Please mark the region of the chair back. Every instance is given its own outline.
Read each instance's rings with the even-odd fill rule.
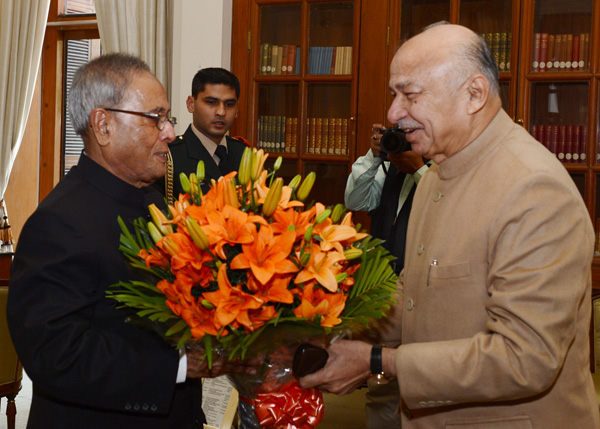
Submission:
[[[0,395],[4,396],[9,393],[17,394],[20,388],[22,377],[22,367],[14,347],[8,328],[6,312],[8,290],[8,286],[0,286]],[[15,385],[14,392],[5,393],[5,388],[11,385]]]

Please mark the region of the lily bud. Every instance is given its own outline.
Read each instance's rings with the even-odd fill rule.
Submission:
[[[196,221],[196,220],[188,216],[185,221],[186,226],[194,243],[202,250],[207,250],[209,247],[209,242],[208,238],[200,225]]]
[[[309,242],[311,239],[312,237],[313,227],[312,225],[307,228],[307,229],[304,236],[304,240],[305,242]]]
[[[281,196],[283,184],[283,179],[279,177],[280,178],[276,178],[267,195],[263,204],[262,211],[264,215],[268,217],[271,216],[277,207]]]
[[[209,301],[205,299],[204,298],[201,302],[202,307],[203,307],[210,310],[215,308],[215,306]]]
[[[226,198],[225,201],[234,208],[237,209],[239,208],[239,202],[235,184],[233,180],[228,180],[225,187]]]
[[[147,226],[148,226],[148,230],[155,244],[160,240],[164,237],[163,236],[153,222],[149,222]]]
[[[310,260],[310,254],[308,253],[302,253],[299,260],[301,266],[306,266]]]
[[[173,229],[165,215],[161,212],[155,204],[151,204],[149,207],[149,210],[152,220],[162,235],[165,235],[173,233]]]
[[[246,185],[250,180],[250,173],[252,157],[252,149],[248,147],[244,150],[238,171],[238,182],[242,185]]]
[[[205,177],[205,169],[204,162],[201,160],[200,160],[197,165],[196,176],[198,180],[199,181],[203,181]]]
[[[279,155],[274,163],[273,168],[274,172],[275,171],[279,170],[282,164],[282,157],[280,156]]]
[[[179,252],[179,247],[174,241],[167,237],[164,237],[163,241],[163,245],[165,249],[171,256],[176,256]]]
[[[194,173],[190,173],[189,177],[191,190],[191,195],[195,195],[198,194],[199,186],[199,181],[197,175]]]
[[[315,172],[310,172],[305,178],[299,188],[297,192],[297,196],[300,201],[304,201],[308,196],[314,184],[316,177]]]
[[[334,207],[332,213],[331,218],[334,223],[337,223],[341,217],[345,210],[344,206],[343,205],[338,203]]]
[[[264,153],[263,149],[254,152],[252,157],[251,170],[251,179],[254,181],[258,179],[263,169],[264,163],[267,159],[268,155]]]
[[[185,193],[190,194],[191,188],[189,180],[186,174],[182,172],[181,172],[179,176],[180,181],[182,188]]]
[[[344,255],[346,260],[350,260],[355,259],[362,256],[363,252],[363,250],[355,248],[344,249]]]
[[[322,212],[316,217],[315,222],[317,224],[319,224],[323,222],[328,218],[331,213],[331,209],[327,209]]]
[[[301,179],[301,175],[297,174],[290,182],[288,186],[294,191],[297,189],[300,183]]]

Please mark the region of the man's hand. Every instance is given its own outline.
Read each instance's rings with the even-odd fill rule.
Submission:
[[[394,154],[388,154],[388,160],[401,172],[408,174],[413,174],[423,166],[426,165],[421,155],[418,154],[413,151],[407,151]]]
[[[372,134],[370,142],[371,144],[371,149],[375,157],[379,157],[380,152],[381,148],[380,145],[380,139],[382,135],[381,131],[385,128],[383,125],[379,124],[373,124],[372,127],[373,134]]]
[[[187,378],[209,378],[231,373],[244,373],[253,375],[257,372],[256,367],[262,363],[262,357],[250,358],[242,361],[238,356],[229,362],[228,357],[217,356],[213,356],[212,368],[209,369],[207,360],[203,359],[204,355],[204,351],[198,348],[189,348],[186,350],[187,364]]]
[[[325,367],[318,371],[301,378],[299,380],[302,387],[306,388],[311,387],[337,394],[346,394],[350,393],[363,384],[370,374],[370,357],[372,345],[361,341],[338,340],[330,345],[327,350],[329,354],[329,358]]]

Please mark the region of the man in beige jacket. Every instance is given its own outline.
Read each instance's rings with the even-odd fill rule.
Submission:
[[[399,303],[383,328],[387,339],[395,337],[403,342],[398,348],[379,349],[361,341],[338,341],[329,347],[330,358],[325,368],[302,379],[301,384],[343,394],[353,390],[375,371],[399,382],[403,428],[599,428],[600,420],[589,364],[589,331],[591,312],[591,264],[594,234],[586,207],[571,177],[551,153],[512,120],[501,108],[497,67],[483,40],[470,30],[456,25],[434,25],[405,43],[396,54],[391,65],[390,88],[395,98],[388,112],[388,120],[406,130],[414,151],[436,162],[423,177],[416,192],[408,228],[405,268],[399,283]]]

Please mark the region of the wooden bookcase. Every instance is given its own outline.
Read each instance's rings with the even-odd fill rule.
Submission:
[[[541,126],[549,126],[551,131],[548,147],[564,133],[565,139],[578,133],[577,157],[562,156],[563,162],[579,189],[598,231],[600,215],[600,113],[598,107],[600,100],[600,46],[600,2],[592,0],[403,0],[370,1],[294,0],[233,0],[232,70],[242,82],[242,103],[233,134],[246,136],[255,146],[259,136],[258,124],[260,115],[298,115],[298,144],[296,154],[284,153],[284,177],[313,170],[318,172],[317,182],[312,196],[327,203],[342,202],[346,179],[353,161],[368,151],[372,123],[386,123],[386,112],[390,102],[387,86],[390,61],[399,43],[433,22],[443,20],[464,25],[483,35],[488,35],[493,50],[505,50],[500,75],[503,106],[512,118],[544,142],[544,134],[538,134]],[[586,63],[576,68],[542,68],[534,66],[536,33],[556,36],[589,34],[589,41],[579,54]],[[305,125],[306,117],[339,115],[349,118],[348,151],[343,155],[309,154],[304,144],[310,128]],[[311,45],[335,46],[341,43],[353,45],[352,75],[315,75],[308,73],[308,52]],[[265,75],[260,72],[260,47],[263,42],[278,44],[294,43],[302,48],[298,75]],[[594,287],[600,293],[600,248],[592,263]],[[333,11],[343,7],[352,8],[352,15],[342,18]],[[365,226],[369,217],[358,212],[354,217]],[[317,24],[315,10],[329,11]],[[277,8],[288,11],[277,16]]]

